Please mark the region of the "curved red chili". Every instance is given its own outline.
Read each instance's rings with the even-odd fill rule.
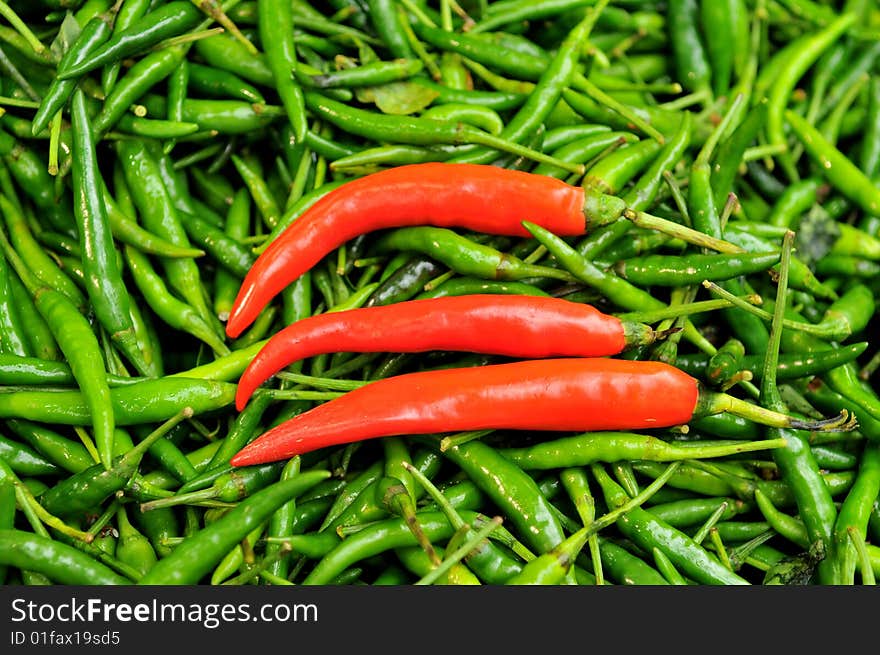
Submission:
[[[272,336],[251,362],[239,380],[235,403],[240,412],[257,387],[270,377],[293,362],[320,354],[336,352],[421,352],[431,350],[444,350],[486,353],[521,358],[614,356],[630,346],[652,343],[655,332],[645,324],[622,321],[589,305],[551,297],[486,294],[431,298],[315,315],[295,322]]]
[[[594,205],[581,187],[571,185],[552,177],[489,165],[435,162],[394,167],[347,182],[321,198],[275,239],[259,257],[245,277],[227,322],[226,333],[233,338],[240,335],[273,297],[335,248],[358,235],[378,229],[426,224],[444,227],[458,227],[485,233],[529,237],[521,222],[528,219],[560,236],[582,234],[590,227],[618,218],[626,208],[622,201],[610,202],[607,209],[598,197]]]
[[[681,425],[691,420],[699,396],[696,379],[663,362],[589,358],[529,360],[477,367],[418,372],[377,380],[293,417],[259,436],[230,460],[233,466],[251,465],[283,459],[324,447],[390,435],[425,434],[484,429],[518,429],[544,431],[626,430]]]
[[[729,395],[706,390],[693,377],[663,362],[598,358],[557,358],[521,361],[487,366],[423,371],[377,380],[315,407],[276,426],[252,441],[229,461],[234,466],[253,465],[280,460],[321,448],[379,437],[489,429],[567,431],[639,430],[684,425],[698,416],[729,412],[769,426],[811,430],[853,430],[857,424],[846,411],[834,418],[814,421],[797,419]]]

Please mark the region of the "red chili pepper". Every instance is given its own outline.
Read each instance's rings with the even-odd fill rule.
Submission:
[[[586,195],[582,187],[570,185],[553,177],[488,165],[447,163],[427,163],[394,167],[353,180],[333,190],[314,204],[272,242],[258,258],[246,276],[228,318],[226,333],[233,338],[239,336],[274,296],[337,247],[358,235],[379,229],[426,224],[444,227],[457,227],[485,233],[530,237],[522,225],[523,220],[531,221],[560,236],[581,234],[594,227],[617,219],[626,210],[623,201],[611,196]]]
[[[270,377],[293,362],[320,354],[336,352],[420,352],[435,350],[476,352],[523,358],[614,356],[630,346],[652,343],[656,336],[654,330],[646,324],[623,321],[588,305],[551,297],[486,294],[432,298],[316,315],[295,322],[274,335],[251,362],[239,380],[235,406],[241,411],[256,388]]]
[[[287,420],[258,437],[230,460],[233,466],[253,465],[284,459],[324,447],[386,436],[487,429],[570,431],[635,430],[684,425],[697,416],[728,411],[766,425],[813,430],[854,429],[847,412],[826,421],[805,421],[771,411],[729,395],[701,389],[697,380],[670,365],[654,361],[634,361],[605,358],[537,359],[471,368],[444,369],[411,373],[377,380]]]

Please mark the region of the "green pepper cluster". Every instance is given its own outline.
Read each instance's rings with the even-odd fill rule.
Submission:
[[[0,582],[6,584],[260,584],[631,584],[873,584],[880,569],[880,410],[876,300],[880,287],[880,3],[870,0],[212,0],[6,0],[0,3]],[[555,435],[496,430],[383,439],[320,450],[272,464],[235,468],[228,462],[247,444],[272,426],[369,382],[404,372],[489,364],[502,358],[463,353],[338,353],[301,360],[267,382],[240,414],[233,407],[237,379],[271,334],[309,315],[444,296],[487,293],[556,296],[650,325],[663,337],[620,356],[671,363],[713,388],[777,412],[812,419],[847,410],[859,420],[856,431],[822,432],[763,427],[728,413],[708,416],[676,429]],[[237,339],[223,329],[247,271],[275,238],[324,196],[352,179],[395,166],[429,162],[474,163],[527,171],[620,198],[627,209],[619,220],[576,237],[556,235],[521,217],[531,236],[514,238],[424,225],[353,238],[287,287]]]

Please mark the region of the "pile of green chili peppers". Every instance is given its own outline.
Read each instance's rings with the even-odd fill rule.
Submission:
[[[0,0],[0,584],[278,585],[573,584],[586,585],[873,584],[880,571],[880,347],[875,299],[880,292],[880,2],[868,0],[210,0]],[[860,422],[856,431],[819,433],[765,427],[720,414],[677,429],[569,435],[491,431],[380,439],[317,451],[272,464],[233,469],[230,458],[266,429],[372,380],[412,371],[488,364],[501,358],[457,353],[339,353],[302,360],[270,380],[240,414],[234,408],[235,381],[272,333],[309,315],[421,298],[482,293],[553,295],[651,325],[668,336],[621,357],[667,361],[714,388],[796,416],[819,417],[850,409]],[[223,328],[244,275],[267,245],[310,206],[348,180],[390,167],[424,162],[469,162],[534,172],[622,197],[633,212],[647,212],[733,244],[731,253],[711,252],[624,219],[577,237],[512,238],[430,228],[362,235],[345,244],[283,291],[241,337],[229,339]],[[516,280],[500,280],[473,262],[489,250],[533,264]],[[540,161],[483,145],[500,140],[554,157]],[[457,140],[458,123],[495,139]],[[747,268],[737,251],[770,254]]]

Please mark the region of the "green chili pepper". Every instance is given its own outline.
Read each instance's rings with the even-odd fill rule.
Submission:
[[[810,449],[807,436],[795,430],[767,429],[767,436],[771,438],[785,438],[786,446],[773,453],[773,457],[783,479],[791,488],[811,542],[819,542],[830,551],[833,526],[836,520],[837,512],[830,493],[820,476],[818,467]],[[783,243],[783,258],[768,351],[765,357],[765,369],[761,383],[761,401],[776,410],[784,411],[786,406],[780,395],[775,376],[783,329],[782,321],[785,314],[787,288],[788,266],[794,233],[788,232]],[[836,561],[827,560],[819,566],[820,579],[829,580],[836,578]],[[761,502],[760,494],[755,491],[756,502]]]
[[[596,462],[610,463],[631,460],[670,461],[681,459],[696,459],[718,457],[736,453],[774,448],[783,444],[779,441],[742,442],[738,441],[707,444],[700,442],[674,444],[646,435],[618,432],[586,433],[571,437],[566,437],[520,448],[513,447],[500,449],[501,454],[525,470],[561,468],[586,465]]]
[[[42,284],[30,271],[3,235],[1,246],[8,261],[16,271],[28,290],[40,314],[46,322],[65,356],[85,399],[103,465],[109,468],[112,458],[114,418],[110,397],[110,391],[106,381],[106,371],[95,363],[103,361],[99,344],[86,318],[80,313],[67,296]]]
[[[40,282],[65,296],[78,308],[85,308],[87,302],[83,294],[69,276],[65,274],[37,241],[34,236],[24,217],[6,197],[0,195],[0,212],[3,213],[11,245],[19,255],[27,260],[30,271]]]
[[[723,206],[728,192],[732,188],[746,149],[752,144],[766,122],[767,103],[759,103],[751,107],[730,135],[719,142],[714,157],[715,161],[711,171],[710,184],[715,195],[715,206]]]
[[[665,308],[665,304],[644,290],[615,275],[607,273],[594,265],[559,238],[539,226],[524,222],[526,229],[554,255],[563,267],[574,275],[577,279],[598,290],[617,306],[634,311],[648,311]],[[714,353],[715,347],[705,342],[705,338],[697,332],[692,323],[687,322],[684,329],[686,338],[702,345],[702,349]]]
[[[280,507],[293,498],[330,476],[329,470],[304,471],[288,480],[281,480],[255,493],[241,502],[222,517],[175,547],[171,554],[161,560],[137,582],[144,585],[184,585],[198,583],[217,563],[227,553],[248,534],[265,521]]]
[[[236,240],[227,235],[223,230],[195,215],[180,210],[179,213],[183,226],[189,237],[217,262],[217,264],[242,279],[252,265],[255,259],[251,251]]]
[[[132,192],[145,227],[159,236],[179,246],[187,248],[190,244],[167,187],[163,180],[159,164],[148,151],[144,143],[133,141],[119,141],[117,148],[128,184]],[[165,259],[161,262],[171,285],[193,308],[207,322],[214,317],[209,308],[198,265],[194,260],[186,258]]]
[[[668,585],[667,581],[658,571],[617,543],[607,539],[599,539],[599,545],[603,568],[611,578],[624,585]]]
[[[113,29],[116,14],[115,7],[106,12],[99,13],[87,22],[58,64],[59,69],[78,64],[86,59],[109,38]],[[32,120],[32,134],[36,135],[42,132],[48,125],[50,121],[68,100],[76,87],[76,80],[63,80],[57,77],[50,85],[39,106]]]
[[[260,90],[236,75],[232,72],[187,60],[187,66],[189,73],[188,87],[198,93],[220,98],[228,98],[242,100],[260,104],[266,104],[266,100]]]
[[[870,214],[876,214],[880,209],[880,196],[875,185],[852,161],[847,158],[832,144],[827,141],[815,127],[810,125],[794,112],[786,111],[784,115],[786,122],[790,125],[810,156],[818,163],[819,169],[830,184]]]
[[[77,90],[73,95],[72,106],[72,121],[74,137],[73,190],[77,201],[75,205],[82,251],[89,253],[82,261],[88,295],[99,321],[139,372],[148,376],[152,371],[138,345],[129,310],[130,297],[123,281],[104,203],[93,133],[82,92]]]
[[[592,30],[598,13],[590,12],[577,23],[566,36],[553,57],[547,63],[539,62],[541,70],[534,79],[538,80],[535,87],[513,117],[509,120],[500,136],[516,142],[522,141],[537,130],[542,121],[547,117],[560,98],[575,73],[580,47]],[[471,153],[457,157],[452,161],[476,163],[490,163],[494,156],[492,150],[476,149]],[[495,50],[491,55],[487,64],[500,61]],[[524,55],[526,59],[532,67],[536,61],[531,55]],[[487,47],[490,52],[495,46],[488,42]],[[449,39],[448,35],[441,30],[442,38]],[[457,35],[451,38],[461,42]],[[504,61],[511,61],[508,56]],[[425,37],[420,31],[419,36]]]
[[[475,484],[495,503],[502,508],[524,540],[537,551],[545,553],[564,540],[561,527],[548,502],[538,490],[534,481],[517,466],[505,459],[498,451],[479,441],[473,441],[444,450],[443,455],[462,469]]]
[[[725,280],[747,274],[766,271],[779,261],[780,254],[776,251],[765,253],[754,253],[705,255],[697,254],[680,257],[669,255],[647,255],[624,260],[615,264],[615,270],[621,277],[639,285],[681,286],[687,284],[694,284],[706,279]]]
[[[648,510],[636,507],[623,514],[618,520],[616,524],[623,534],[644,548],[658,547],[685,575],[707,584],[748,584],[748,582],[725,567],[685,534],[654,517]],[[607,503],[612,506],[621,505],[629,500],[623,489],[615,483],[600,465],[592,465],[591,469],[605,496]]]
[[[396,229],[382,236],[375,242],[374,247],[378,252],[388,252],[397,250],[421,252],[439,261],[458,273],[491,279],[512,280],[543,276],[566,281],[571,281],[569,274],[559,269],[529,264],[488,246],[471,241],[446,228],[424,227],[413,227]]]
[[[79,515],[100,504],[111,495],[123,489],[137,470],[142,458],[153,443],[164,437],[171,428],[182,420],[192,415],[191,408],[186,408],[169,419],[147,437],[123,455],[115,459],[110,467],[106,468],[101,464],[97,464],[61,481],[41,495],[40,503],[48,512],[61,516]]]
[[[802,354],[797,352],[780,354],[776,374],[778,380],[794,380],[822,374],[846,363],[853,361],[868,348],[867,342],[862,342],[820,352]],[[700,375],[707,371],[710,359],[703,355],[684,356],[676,361],[677,366],[692,374]],[[740,370],[751,372],[755,379],[760,379],[762,375],[762,355],[745,355],[740,361]]]
[[[704,1],[699,3],[701,33],[706,36],[705,41],[706,56],[711,68],[712,91],[715,97],[723,96],[728,92],[734,75],[740,74],[744,65],[743,60],[746,55],[743,51],[748,45],[748,37],[749,29],[746,3],[741,0],[727,0],[723,2]]]
[[[416,545],[415,538],[403,519],[396,518],[379,521],[340,541],[332,534],[328,535],[334,540],[331,550],[322,555],[312,571],[303,579],[302,584],[310,585],[325,584],[342,570],[355,563],[376,554],[399,547]],[[432,542],[447,539],[453,535],[454,529],[442,512],[422,511],[417,516],[425,534]],[[463,518],[472,524],[474,517],[472,512],[460,510]],[[295,552],[300,552],[299,541],[295,539],[290,539]]]
[[[0,348],[3,352],[25,357],[33,353],[22,321],[16,303],[10,276],[15,274],[10,271],[4,256],[0,261]]]
[[[13,471],[24,476],[33,476],[52,475],[60,472],[59,467],[29,447],[19,443],[0,436],[0,456]]]
[[[177,46],[164,48],[151,53],[138,60],[115,85],[112,92],[106,97],[100,111],[91,124],[96,135],[100,135],[112,128],[129,109],[133,103],[155,85],[166,78],[183,64],[186,51],[184,47]],[[177,120],[183,120],[182,114]]]
[[[142,575],[147,573],[158,560],[158,556],[149,540],[131,524],[124,506],[120,506],[117,515],[117,527],[119,534],[119,538],[116,549],[116,557],[121,561],[133,567]]]
[[[792,43],[792,49],[782,61],[768,94],[767,136],[770,143],[782,146],[786,144],[784,133],[784,123],[794,124],[798,119],[791,119],[786,112],[785,108],[795,84],[824,51],[840,37],[856,20],[856,14],[843,14],[823,28],[811,34],[807,34]],[[796,181],[798,176],[788,158],[781,156],[781,162],[791,181]]]
[[[711,93],[713,72],[710,68],[706,50],[699,26],[699,8],[696,0],[672,0],[668,5],[666,18],[678,80],[687,89],[692,92]],[[711,39],[724,39],[720,35],[712,34]],[[707,40],[710,36],[704,35]]]
[[[0,530],[0,560],[6,565],[43,574],[58,584],[89,585],[125,585],[132,584],[131,580],[118,574],[89,555],[73,547],[40,535],[14,529]]]
[[[880,450],[875,443],[866,445],[859,462],[856,480],[844,499],[834,525],[833,538],[833,550],[831,556],[837,560],[840,577],[835,581],[840,584],[851,584],[856,564],[855,549],[850,538],[849,531],[854,530],[862,539],[866,538],[870,513],[880,490]]]
[[[171,294],[160,277],[152,267],[147,257],[130,246],[126,246],[124,250],[126,262],[136,284],[150,308],[169,326],[189,333],[207,344],[220,356],[229,354],[230,350],[214,331],[190,305],[179,300]]]
[[[446,103],[430,107],[421,113],[421,117],[438,120],[459,121],[484,130],[494,135],[500,135],[504,128],[504,122],[500,115],[492,108],[470,105],[462,103]]]
[[[267,63],[272,73],[276,91],[280,97],[292,129],[292,133],[296,143],[303,142],[307,128],[304,98],[302,90],[292,73],[296,66],[296,53],[293,30],[294,21],[289,2],[277,0],[258,0],[258,23],[261,43],[266,54]]]
[[[26,335],[31,348],[39,358],[54,361],[62,358],[59,348],[47,323],[37,309],[32,297],[20,280],[17,275],[10,275],[9,280],[13,297]]]
[[[57,466],[72,473],[77,473],[95,464],[94,460],[82,444],[75,442],[40,424],[17,419],[7,420],[7,427],[18,437],[26,442],[39,453]]]
[[[149,379],[130,385],[111,389],[110,398],[116,423],[121,426],[144,424],[168,419],[185,406],[192,406],[195,415],[229,406],[233,402],[235,385],[211,380],[180,377],[169,377],[162,379]],[[66,425],[86,426],[91,424],[88,400],[81,391],[20,391],[13,394],[0,394],[0,414],[5,418],[14,418]]]
[[[462,123],[449,123],[433,119],[378,114],[346,105],[322,96],[314,92],[305,92],[306,106],[321,117],[349,132],[379,141],[390,140],[400,143],[426,145],[480,144],[518,155],[526,156],[536,161],[550,163],[575,173],[579,172],[581,167],[556,160],[552,157],[518,144],[504,135],[496,136],[484,131]]]
[[[58,69],[58,77],[63,80],[76,78],[99,67],[119,61],[127,57],[138,53],[168,38],[180,35],[191,29],[202,19],[203,15],[191,2],[184,0],[177,0],[157,7],[129,25],[126,29],[116,32],[102,45],[81,60],[73,61],[67,66]]]
[[[409,83],[424,88],[436,95],[432,103],[436,105],[448,103],[463,104],[474,106],[480,106],[500,111],[506,111],[520,106],[526,101],[528,96],[522,93],[501,92],[478,89],[459,89],[447,87],[437,83],[427,78],[419,77],[413,77]]]

